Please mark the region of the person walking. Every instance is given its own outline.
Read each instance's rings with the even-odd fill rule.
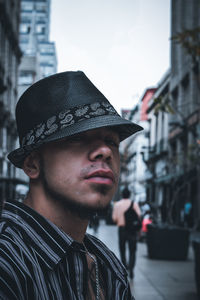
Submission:
[[[8,158],[15,166],[22,169],[29,178],[29,191],[23,203],[13,201],[4,203],[0,227],[0,299],[24,300],[23,299],[57,300],[122,299],[126,300],[133,299],[124,267],[112,252],[98,239],[86,233],[87,227],[91,216],[105,212],[117,188],[120,168],[119,142],[143,128],[122,118],[104,96],[93,84],[82,71],[59,73],[43,79],[37,82],[25,91],[19,100],[16,107],[16,118],[20,144],[19,148],[9,153]]]
[[[192,207],[192,205],[191,201],[187,200],[184,205],[184,225],[189,228],[191,228],[193,225]]]
[[[118,228],[119,247],[121,260],[124,265],[129,272],[130,279],[133,279],[134,275],[134,268],[136,259],[137,239],[137,235],[138,231],[136,230],[130,232],[126,226],[126,223],[125,214],[130,207],[134,210],[139,218],[141,218],[141,212],[139,206],[136,202],[131,201],[130,196],[130,192],[128,188],[124,188],[122,192],[122,198],[121,200],[114,203],[113,211],[112,216],[113,221],[117,224]],[[126,244],[128,244],[129,256],[128,260],[126,257]]]

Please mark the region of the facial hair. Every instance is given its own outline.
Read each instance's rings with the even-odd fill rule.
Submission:
[[[97,207],[99,208],[89,206],[88,204],[80,203],[75,202],[74,200],[60,193],[48,183],[47,177],[45,171],[44,160],[42,156],[40,156],[40,179],[43,185],[44,190],[47,196],[48,196],[55,201],[61,205],[63,209],[69,211],[75,215],[82,219],[91,220],[95,215],[102,216],[106,216],[110,208],[111,204],[109,202],[107,206],[103,207]],[[108,192],[108,190],[106,186],[99,186],[94,184],[94,189],[95,187],[96,191],[104,195]]]

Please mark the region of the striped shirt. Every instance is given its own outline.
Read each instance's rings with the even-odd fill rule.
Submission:
[[[88,297],[89,284],[88,281],[88,259],[84,250],[83,245],[75,241],[56,226],[32,209],[22,203],[16,202],[7,202],[4,208],[0,225],[0,299],[19,300],[28,300],[32,299],[43,300],[58,299],[75,300],[95,299],[95,297]],[[99,274],[99,279],[101,291],[99,299],[112,299],[125,300],[134,299],[131,294],[126,271],[114,254],[98,239],[86,233],[84,243],[89,252],[96,258]]]

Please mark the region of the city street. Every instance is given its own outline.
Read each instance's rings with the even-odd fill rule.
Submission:
[[[149,259],[147,255],[147,248],[145,243],[138,242],[137,257],[134,280],[130,281],[131,288],[136,299],[137,300],[198,300],[195,284],[194,273],[194,260],[192,247],[190,247],[189,255],[187,261],[169,261]],[[102,221],[96,235],[99,238],[119,257],[118,243],[117,230],[116,226],[111,225],[107,225]],[[93,234],[93,230],[89,228],[87,232]]]

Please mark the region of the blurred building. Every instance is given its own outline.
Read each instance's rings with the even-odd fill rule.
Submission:
[[[149,124],[148,145],[147,147],[143,146],[143,158],[148,168],[146,176],[146,186],[147,200],[151,205],[154,215],[157,220],[161,219],[166,222],[167,204],[170,197],[171,187],[169,183],[170,176],[168,174],[169,163],[168,162],[168,122],[169,114],[164,106],[163,109],[160,105],[160,100],[168,102],[169,92],[170,74],[170,70],[165,73],[163,77],[158,84],[158,86],[155,92],[152,96],[148,103],[148,107],[147,111]]]
[[[17,135],[15,121],[15,107],[18,96],[17,90],[18,72],[18,67],[21,56],[18,37],[19,31],[20,7],[20,0],[0,0],[0,198],[2,202],[5,199],[12,198],[15,192],[14,188],[17,183],[21,183],[22,181],[16,178],[16,172],[15,168],[7,159],[7,153],[11,151],[15,147],[15,143]]]
[[[177,224],[184,224],[184,206],[189,201],[192,205],[192,211],[193,225],[197,224],[200,220],[200,111],[200,76],[199,72],[200,66],[200,0],[183,0],[181,1],[171,0],[171,68],[160,82],[158,89],[149,103],[148,116],[150,122],[149,149],[146,160],[149,172],[152,176],[147,182],[147,190],[148,198],[155,210],[157,219],[164,221],[170,221]]]
[[[176,222],[181,222],[181,213],[184,209],[184,204],[189,200],[192,204],[194,221],[200,220],[200,193],[199,189],[200,183],[199,165],[200,157],[200,147],[199,143],[200,135],[200,76],[199,72],[200,66],[200,0],[186,0],[180,1],[172,0],[171,7],[171,35],[172,39],[171,48],[171,67],[170,90],[170,98],[174,114],[169,114],[169,152],[169,158],[171,162],[170,174],[174,175],[172,197],[174,218]]]
[[[154,216],[157,221],[170,222],[180,225],[185,225],[184,214],[184,208],[186,203],[190,202],[192,206],[192,220],[191,225],[200,224],[200,109],[200,0],[181,0],[183,1],[171,0],[171,61],[170,68],[163,76],[160,80],[157,87],[153,92],[147,89],[142,99],[143,107],[139,102],[138,106],[128,113],[128,118],[138,123],[145,128],[146,132],[140,132],[123,142],[121,150],[122,163],[121,187],[128,184],[135,196],[144,194],[144,185],[146,188],[145,198],[150,204]],[[143,159],[144,165],[141,162],[141,154]]]
[[[56,73],[57,69],[57,61],[56,56],[55,43],[49,41],[50,21],[50,0],[21,0],[21,10],[20,14],[21,18],[20,29],[20,45],[23,55],[20,67],[19,74],[19,96],[32,84],[38,80],[45,77]]]
[[[146,199],[146,186],[147,166],[144,160],[143,153],[143,148],[148,146],[148,141],[149,123],[147,119],[147,115],[148,103],[151,98],[155,92],[156,88],[148,88],[145,92],[136,107],[128,112],[126,112],[126,117],[124,111],[122,111],[122,115],[132,121],[138,124],[144,128],[144,130],[135,134],[127,139],[121,143],[120,147],[121,159],[121,174],[120,183],[121,189],[127,186],[131,192],[133,199],[138,202],[144,202]]]
[[[53,74],[57,72],[57,61],[56,54],[55,43],[49,41],[50,23],[50,8],[51,0],[21,0],[20,21],[20,47],[23,54],[19,68],[18,89],[18,97],[20,97],[25,90],[31,85],[40,79]],[[24,172],[17,168],[16,172],[17,176],[27,181],[28,179]],[[18,187],[19,193],[24,193],[25,188],[21,185],[22,186]],[[15,146],[18,147],[18,144]]]

